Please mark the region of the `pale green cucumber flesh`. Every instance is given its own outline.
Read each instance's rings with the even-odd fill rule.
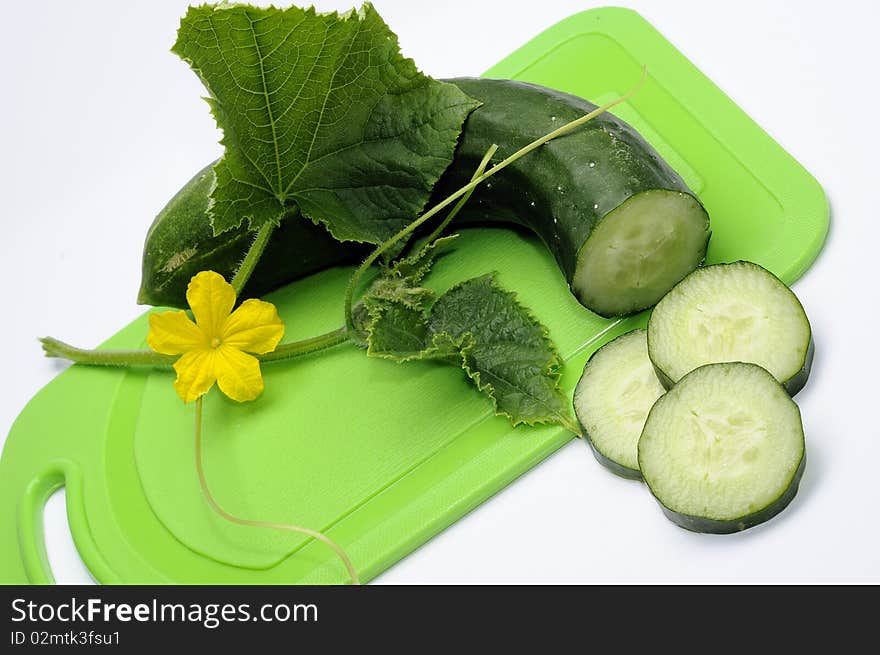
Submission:
[[[579,252],[571,287],[581,303],[603,316],[627,315],[653,306],[678,282],[702,263],[705,255],[708,232],[704,209],[691,195],[677,191],[649,190],[633,196],[603,217]]]
[[[813,348],[810,324],[802,306],[794,294],[770,272],[749,261],[703,267],[691,273],[664,297],[654,309],[648,325],[648,341],[649,355],[662,382],[669,388],[690,371],[705,364],[721,362],[752,362],[765,368],[793,395],[802,388],[807,379],[813,356]]]
[[[804,434],[799,410],[786,391],[770,373],[757,365],[737,362],[704,365],[691,372],[657,401],[650,411],[638,444],[638,463],[644,479],[669,518],[682,527],[699,532],[729,533],[743,530],[767,520],[784,509],[794,497],[805,465]]]
[[[587,363],[575,390],[573,403],[576,415],[584,431],[584,435],[598,461],[615,473],[624,477],[635,479],[641,479],[638,463],[638,441],[648,414],[655,401],[665,392],[657,378],[647,354],[646,329],[637,329],[616,338],[596,351]]]

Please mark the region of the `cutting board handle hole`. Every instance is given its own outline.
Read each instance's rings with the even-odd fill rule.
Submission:
[[[43,514],[44,535],[46,554],[49,566],[57,584],[63,585],[72,584],[95,584],[75,545],[67,516],[65,487],[62,486],[51,494],[44,507]]]

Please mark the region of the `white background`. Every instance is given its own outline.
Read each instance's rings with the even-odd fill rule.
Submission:
[[[797,396],[807,429],[809,461],[799,496],[788,510],[768,524],[739,535],[723,537],[690,534],[669,524],[642,485],[615,477],[598,466],[582,442],[574,442],[382,576],[382,583],[583,582],[880,582],[880,471],[878,258],[880,243],[876,164],[878,107],[878,5],[872,2],[630,1],[635,7],[820,180],[832,203],[832,232],[822,256],[795,288],[812,320],[818,353],[808,387]],[[0,58],[4,62],[0,109],[0,278],[2,282],[0,396],[0,441],[27,400],[63,368],[42,357],[35,337],[50,334],[80,345],[95,345],[143,312],[135,303],[143,236],[154,215],[192,173],[219,155],[218,137],[195,75],[169,51],[185,0],[5,3]],[[375,0],[376,7],[399,36],[403,51],[434,77],[478,74],[552,23],[596,4],[583,0],[526,2]],[[46,515],[48,551],[59,582],[88,582],[66,527],[62,495],[51,500]],[[320,9],[347,8],[347,2],[317,2]],[[584,62],[585,73],[602,62]]]

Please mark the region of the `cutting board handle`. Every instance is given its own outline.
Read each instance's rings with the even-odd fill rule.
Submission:
[[[47,557],[43,523],[44,507],[49,497],[61,487],[65,487],[68,522],[79,554],[95,579],[107,582],[118,581],[120,576],[109,568],[107,559],[97,547],[94,527],[103,525],[101,510],[94,505],[106,483],[104,476],[104,449],[109,413],[114,406],[121,383],[128,377],[119,371],[72,365],[38,392],[28,403],[14,423],[4,444],[0,467],[0,584],[54,584],[55,580]],[[144,326],[137,321],[107,343],[108,347],[127,348],[141,342]],[[115,542],[116,536],[101,532],[100,538]]]
[[[46,551],[43,524],[43,515],[45,504],[54,492],[63,487],[66,493],[67,515],[78,551],[88,569],[104,580],[113,576],[91,537],[88,529],[84,504],[82,471],[76,463],[67,459],[59,459],[51,462],[28,482],[18,503],[17,530],[21,562],[29,584],[55,584],[55,579],[51,569]]]
[[[30,584],[54,584],[55,580],[50,567],[45,545],[43,525],[43,513],[46,502],[56,490],[66,486],[67,479],[76,477],[70,474],[76,467],[69,461],[59,460],[52,463],[28,483],[18,504],[17,517],[17,532],[19,539],[19,549],[24,571]],[[74,485],[70,485],[67,492],[67,504],[71,503],[76,492],[72,492]]]

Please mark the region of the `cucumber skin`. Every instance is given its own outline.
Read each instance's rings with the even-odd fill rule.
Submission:
[[[149,305],[188,308],[185,296],[190,279],[201,270],[214,270],[230,281],[255,237],[254,233],[243,227],[214,236],[207,211],[215,177],[212,162],[187,182],[158,214],[148,232],[145,242],[142,263],[142,276],[138,302]],[[283,219],[242,293],[243,297],[260,296],[292,280],[334,265],[353,262],[365,255],[366,249],[362,244],[342,243],[334,240],[325,229],[298,215]],[[181,260],[177,265],[172,265],[175,257]]]
[[[640,471],[624,466],[613,460],[607,457],[596,448],[585,429],[583,431],[584,441],[587,443],[597,461],[611,472],[623,478],[634,480],[643,481],[643,477]]]
[[[645,480],[646,484],[667,518],[678,526],[693,532],[713,534],[730,534],[743,531],[769,520],[785,509],[796,496],[806,464],[806,448],[804,443],[801,460],[791,480],[782,494],[773,501],[763,508],[751,514],[731,520],[721,520],[687,514],[678,512],[666,506],[655,494],[649,483]],[[707,364],[697,368],[685,375],[682,379],[706,366],[714,366],[718,364]],[[805,441],[802,427],[801,432],[801,438]],[[753,367],[757,364],[748,364]]]
[[[806,455],[805,452],[790,483],[782,495],[766,507],[754,513],[735,520],[718,520],[679,513],[667,507],[655,497],[663,512],[669,520],[681,527],[693,532],[715,534],[730,534],[742,531],[767,521],[777,515],[789,505],[796,495],[806,464]]]
[[[787,380],[781,383],[790,396],[793,397],[805,386],[810,374],[815,352],[814,340],[811,336],[805,357],[803,366],[797,373]],[[652,363],[652,365],[659,380],[666,390],[671,389],[675,384],[657,365]]]
[[[501,222],[521,225],[536,233],[554,256],[569,285],[574,277],[579,252],[598,223],[621,204],[638,193],[653,190],[675,191],[689,195],[702,205],[682,179],[633,128],[607,111],[573,131],[551,141],[512,164],[476,189],[456,220],[486,223]],[[595,109],[595,105],[579,97],[524,82],[478,78],[446,79],[483,104],[472,112],[466,120],[454,161],[435,187],[432,200],[436,202],[467,183],[489,147],[494,143],[502,146],[493,163],[552,130]],[[703,252],[704,259],[709,237],[709,219],[706,213],[706,242]]]
[[[804,387],[809,377],[814,357],[815,347],[811,332],[811,336],[804,363],[800,371],[783,383],[783,387],[788,391],[789,395],[793,397]]]
[[[542,146],[478,187],[457,220],[467,222],[500,222],[523,226],[535,232],[550,249],[570,286],[579,251],[599,221],[630,197],[645,190],[671,190],[694,196],[680,177],[632,127],[606,112],[577,129]],[[139,303],[186,308],[185,291],[191,277],[201,270],[214,270],[230,280],[254,236],[243,227],[214,237],[207,215],[209,195],[215,181],[211,163],[186,184],[158,215],[146,236]],[[497,142],[507,154],[596,107],[581,98],[535,85],[515,81],[474,78],[446,79],[482,103],[466,120],[454,160],[436,185],[429,207],[467,183],[490,145]],[[290,281],[328,267],[362,259],[369,250],[361,244],[334,241],[324,229],[299,216],[283,220],[241,296],[258,297]],[[197,254],[169,272],[169,261],[192,248]]]
[[[790,396],[793,397],[805,386],[810,374],[815,352],[815,347],[812,335],[812,329],[810,325],[810,338],[801,369],[791,377],[781,383]],[[666,390],[670,389],[676,384],[666,373],[655,364],[652,359],[652,365],[659,380]],[[752,262],[748,262],[740,260],[736,263],[746,263],[758,266],[763,270],[773,275],[770,271]],[[796,299],[800,305],[800,303],[795,294],[785,285]],[[649,331],[649,346],[648,351],[650,357],[650,328]],[[713,264],[713,266],[718,265],[726,265],[724,264]],[[780,279],[781,284],[785,284]]]

